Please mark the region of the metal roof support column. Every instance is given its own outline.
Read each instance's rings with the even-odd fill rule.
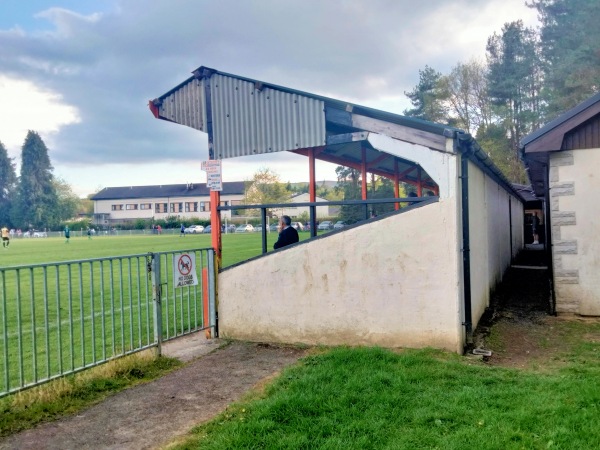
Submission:
[[[419,165],[418,167],[418,171],[417,190],[417,197],[422,197],[422,169]]]
[[[399,196],[399,175],[398,171],[399,169],[398,165],[398,161],[396,158],[394,161],[394,194],[397,199]],[[399,210],[401,208],[400,207],[399,203],[395,203],[395,210]]]
[[[316,186],[315,163],[315,147],[308,148],[309,166],[309,202],[316,202]],[[316,216],[316,207],[311,205],[310,210],[310,229],[311,237],[315,237],[317,233]]]
[[[211,208],[210,212],[211,218],[211,230],[212,246],[215,252],[216,260],[216,266],[218,270],[221,268],[221,252],[222,248],[221,241],[221,223],[220,212],[217,210],[220,205],[220,192],[210,190],[210,198]]]
[[[366,165],[367,167],[366,160],[366,147],[362,147],[361,168],[362,196],[362,200],[367,200],[367,172]]]

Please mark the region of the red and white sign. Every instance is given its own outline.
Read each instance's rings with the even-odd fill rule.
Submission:
[[[185,286],[193,286],[198,285],[198,280],[196,272],[195,254],[184,253],[182,254],[173,254],[173,278],[175,287],[177,288]]]
[[[222,191],[222,181],[221,160],[209,160],[201,162],[201,169],[207,173],[207,187],[212,191]]]

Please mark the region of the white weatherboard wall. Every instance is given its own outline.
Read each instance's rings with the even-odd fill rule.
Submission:
[[[219,327],[221,337],[257,341],[334,345],[379,345],[389,347],[423,347],[428,346],[463,352],[462,302],[460,268],[461,260],[456,200],[451,198],[378,220],[291,247],[225,270],[219,274]]]
[[[523,228],[524,212],[523,205],[515,196],[510,194],[496,182],[470,161],[468,171],[470,252],[472,320],[475,327],[489,303],[491,290],[501,281],[504,272],[510,264],[512,257],[523,248]],[[512,224],[510,219],[509,211],[512,215]],[[511,238],[512,240],[512,255],[511,252]]]
[[[583,149],[578,150],[550,153],[550,208],[551,212],[553,263],[557,312],[568,312],[596,316],[600,315],[600,212],[597,205],[597,196],[600,191],[600,178],[598,170],[600,166],[600,149]]]

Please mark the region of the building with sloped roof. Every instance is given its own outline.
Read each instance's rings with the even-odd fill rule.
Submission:
[[[104,188],[92,197],[94,204],[94,224],[99,227],[110,226],[139,219],[165,219],[170,216],[176,216],[182,219],[196,219],[209,220],[211,207],[209,189],[205,183],[180,184],[137,186],[111,187]],[[242,180],[234,182],[224,182],[221,194],[221,205],[224,206],[241,204],[244,198],[245,184]],[[222,216],[230,218],[232,211],[224,211]]]
[[[600,191],[600,177],[597,170],[600,165],[600,94],[596,94],[521,140],[521,151],[533,189],[537,197],[544,199],[547,241],[551,254],[553,297],[556,312],[600,316],[600,239],[600,216],[595,198]]]

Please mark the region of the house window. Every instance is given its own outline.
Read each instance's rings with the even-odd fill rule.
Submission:
[[[170,206],[170,212],[173,213],[178,213],[183,212],[183,203],[171,203]]]
[[[197,212],[198,210],[198,206],[197,202],[186,202],[185,205],[185,212]]]
[[[119,211],[123,210],[123,204],[116,204],[111,206],[112,211]]]
[[[202,212],[206,212],[210,211],[210,202],[200,202],[200,211]]]
[[[126,210],[136,210],[138,209],[138,205],[136,204],[126,204]]]
[[[148,210],[152,209],[152,204],[150,203],[141,203],[140,205],[140,209],[143,210]]]
[[[158,213],[166,213],[167,211],[167,203],[156,203],[155,206],[155,212]]]
[[[220,204],[220,206],[227,206],[229,205],[229,201],[221,201]]]

